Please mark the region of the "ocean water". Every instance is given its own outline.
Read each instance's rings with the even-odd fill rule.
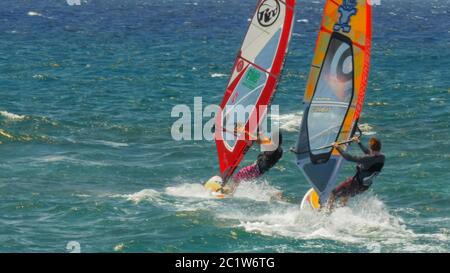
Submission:
[[[450,252],[450,246],[450,76],[450,30],[448,0],[381,0],[381,5],[374,7],[374,39],[371,72],[362,119],[367,134],[375,134],[383,141],[387,162],[384,172],[370,191],[352,200],[348,207],[338,209],[329,216],[299,211],[299,202],[309,186],[294,163],[294,156],[287,151],[279,164],[260,180],[243,185],[232,199],[213,199],[203,191],[200,183],[219,172],[214,142],[203,140],[177,142],[171,138],[171,108],[178,104],[192,106],[195,96],[202,96],[204,104],[217,104],[222,96],[235,57],[257,0],[82,0],[79,5],[70,5],[64,0],[1,0],[0,8],[0,252],[67,252],[73,244],[82,252]],[[323,8],[324,1],[303,0],[297,4],[295,29],[281,82],[274,103],[279,104],[285,151],[295,143],[298,125],[302,117],[301,104]],[[270,194],[278,190],[284,191],[285,201],[270,201]],[[242,164],[251,163],[259,151],[254,147]],[[340,178],[351,175],[354,166],[346,164]]]

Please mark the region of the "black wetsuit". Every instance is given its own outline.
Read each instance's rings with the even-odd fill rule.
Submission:
[[[269,151],[263,152],[258,155],[257,162],[256,161],[259,170],[261,174],[265,173],[266,172],[276,164],[281,158],[283,154],[283,150],[280,145],[275,151]]]
[[[348,153],[344,151],[339,147],[337,149],[344,158],[349,161],[357,163],[357,171],[355,175],[345,181],[334,190],[333,193],[336,197],[351,196],[361,193],[365,191],[371,186],[372,182],[371,180],[365,181],[365,178],[368,178],[376,172],[380,172],[384,166],[385,158],[384,154],[371,154],[369,149],[368,149],[359,142],[358,145],[364,153],[366,155],[360,156],[355,156]]]

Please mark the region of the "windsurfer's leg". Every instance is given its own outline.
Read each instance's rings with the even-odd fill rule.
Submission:
[[[333,208],[337,197],[338,198],[339,198],[342,204],[344,204],[343,201],[344,198],[347,198],[347,201],[350,194],[352,185],[353,177],[350,177],[336,187],[336,189],[332,191],[328,200],[327,207],[330,212]]]
[[[333,209],[336,198],[336,196],[333,191],[328,198],[327,207],[327,209],[330,213]]]
[[[341,197],[340,201],[342,206],[346,206],[346,204],[347,204],[350,197],[350,195],[345,196]]]
[[[242,181],[255,179],[261,176],[261,174],[258,167],[256,163],[255,163],[251,165],[243,168],[237,174],[233,176],[233,180],[237,183],[239,183]]]
[[[252,180],[260,176],[261,176],[261,174],[258,167],[256,163],[249,166],[243,168],[231,178],[233,180],[228,183],[222,188],[222,192],[226,194],[230,194],[234,192],[241,182],[244,181]]]

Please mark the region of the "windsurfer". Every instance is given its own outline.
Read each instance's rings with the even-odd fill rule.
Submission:
[[[234,183],[230,183],[222,188],[222,192],[226,194],[234,192],[237,186],[243,181],[247,181],[255,179],[261,176],[271,169],[275,165],[276,165],[281,158],[283,154],[283,149],[281,148],[282,140],[282,135],[279,131],[275,133],[273,133],[271,138],[265,136],[261,133],[259,133],[256,142],[261,145],[262,151],[258,156],[256,162],[246,167],[242,168],[239,172],[232,176],[232,179]],[[276,136],[278,139],[278,143],[275,139]]]
[[[357,171],[355,175],[349,178],[338,186],[331,194],[328,200],[328,209],[330,212],[333,208],[336,198],[340,198],[341,204],[345,206],[349,198],[366,191],[372,184],[374,179],[381,171],[384,165],[385,159],[385,155],[381,153],[381,142],[376,138],[371,138],[369,141],[369,149],[363,145],[358,137],[353,137],[352,140],[356,142],[365,155],[361,156],[354,156],[342,150],[338,143],[333,143],[333,147],[341,154],[343,158],[349,161],[357,163]]]
[[[236,189],[242,181],[251,181],[261,176],[267,172],[277,164],[283,155],[283,149],[281,148],[282,140],[282,134],[277,130],[272,132],[271,137],[268,137],[258,129],[258,134],[254,135],[245,130],[244,126],[240,124],[237,124],[234,129],[235,136],[244,137],[248,137],[247,140],[258,143],[261,147],[261,152],[254,163],[242,169],[231,177],[225,184],[221,176],[214,176],[204,183],[205,188],[215,193],[230,195],[234,193]],[[276,191],[271,197],[271,199],[278,200],[282,199],[282,191]]]

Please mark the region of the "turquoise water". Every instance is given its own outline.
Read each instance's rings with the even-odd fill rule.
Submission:
[[[448,18],[449,0],[417,1],[383,1],[374,8],[374,41],[370,81],[361,122],[367,134],[375,134],[383,140],[387,163],[385,170],[371,190],[329,216],[300,212],[297,205],[309,187],[294,163],[294,156],[288,153],[264,178],[240,187],[234,199],[214,200],[202,190],[200,183],[219,172],[214,141],[173,141],[170,131],[175,118],[170,117],[171,108],[178,104],[193,104],[194,96],[202,96],[204,104],[218,103],[222,96],[236,54],[257,1],[154,0],[88,0],[77,6],[69,6],[63,1],[21,1],[3,0],[0,4],[0,187],[0,252],[65,252],[69,241],[78,241],[82,252],[330,252],[450,252],[450,130],[449,126],[450,100],[450,24]],[[285,140],[285,150],[294,145],[301,116],[300,106],[321,18],[324,1],[299,1],[294,32],[282,80],[274,103],[280,105],[280,119]],[[286,198],[284,202],[272,202],[268,196],[276,190],[282,190]],[[243,164],[251,163],[259,151],[255,148],[250,151]],[[346,164],[341,179],[353,173],[353,166]]]

